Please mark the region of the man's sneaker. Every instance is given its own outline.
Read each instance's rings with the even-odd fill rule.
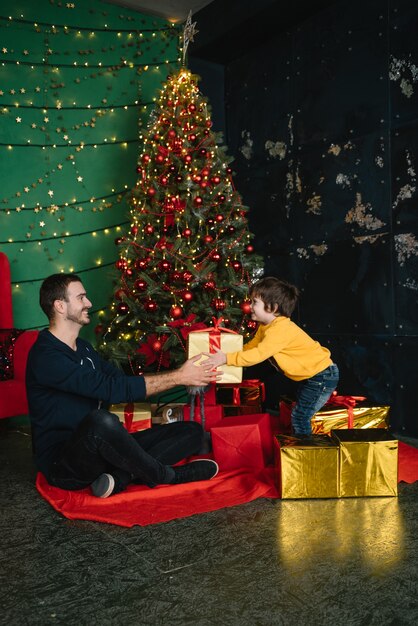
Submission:
[[[175,477],[171,484],[179,484],[204,480],[209,480],[215,477],[219,470],[219,466],[215,461],[206,459],[198,459],[186,464],[174,467]]]
[[[91,485],[91,489],[94,496],[102,498],[106,498],[112,494],[114,490],[115,486],[115,481],[113,475],[106,473],[102,473]]]

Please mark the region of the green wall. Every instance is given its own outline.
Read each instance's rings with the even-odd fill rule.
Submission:
[[[153,101],[168,73],[178,68],[178,28],[163,20],[95,0],[70,3],[45,0],[2,0],[0,11],[0,249],[7,254],[11,265],[13,292],[14,325],[19,328],[42,328],[48,323],[37,303],[42,279],[55,272],[72,271],[79,273],[93,303],[92,323],[83,332],[85,337],[94,340],[94,328],[100,320],[100,312],[110,305],[117,251],[114,241],[129,225],[129,209],[126,194],[135,183],[137,158],[141,139],[141,127],[147,124]]]

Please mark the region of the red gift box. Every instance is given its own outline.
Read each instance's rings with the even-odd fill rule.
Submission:
[[[223,407],[219,405],[207,405],[205,401],[204,409],[205,421],[205,425],[204,427],[205,431],[210,431],[212,427],[216,425],[223,419],[224,415]],[[201,424],[201,419],[200,404],[196,403],[194,413],[193,420]],[[183,417],[185,421],[190,421],[191,408],[190,405],[185,405],[183,411]]]
[[[245,467],[260,469],[271,463],[273,455],[273,439],[270,415],[266,413],[242,416],[229,417],[211,429],[212,445],[215,459],[221,470],[230,470]]]

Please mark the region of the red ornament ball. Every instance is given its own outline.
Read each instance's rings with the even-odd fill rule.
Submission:
[[[166,176],[162,176],[160,179],[161,184],[164,186],[166,186],[168,182],[168,178]]]
[[[142,173],[142,167],[138,166],[136,169],[136,171],[138,174]]]
[[[162,345],[161,341],[157,340],[152,343],[152,348],[154,352],[158,352],[161,351]]]
[[[219,184],[220,182],[220,177],[218,176],[213,176],[211,180],[213,184]]]
[[[253,245],[250,244],[246,246],[246,250],[248,253],[252,253],[254,252],[254,248]]]
[[[184,271],[183,274],[183,280],[187,281],[185,282],[190,282],[192,280],[193,276],[193,274],[192,273],[188,271]]]
[[[215,218],[217,222],[222,222],[224,220],[224,216],[221,214],[217,214]]]
[[[118,314],[122,315],[126,315],[129,311],[129,307],[126,303],[122,302],[117,305],[117,310]]]
[[[193,133],[188,136],[189,141],[194,142],[196,139],[196,135]]]
[[[248,330],[255,330],[257,327],[257,322],[253,320],[249,320],[246,322]]]
[[[192,232],[190,228],[185,228],[182,233],[184,237],[189,238],[192,234]]]
[[[134,288],[139,291],[146,291],[147,287],[147,282],[141,279],[137,279],[134,284]]]
[[[190,104],[188,108],[190,112],[195,112],[196,110],[196,105],[192,103],[193,104]]]
[[[220,261],[221,257],[221,256],[217,250],[214,250],[210,256],[211,259],[217,262]]]
[[[170,270],[171,269],[171,265],[170,262],[165,259],[164,259],[159,263],[159,267],[162,271],[166,272]]]
[[[240,261],[234,260],[231,263],[231,265],[235,271],[240,271],[242,269],[242,265]]]
[[[150,187],[147,191],[148,195],[151,197],[155,196],[156,192],[156,190],[152,187]]]
[[[244,314],[247,315],[251,313],[251,303],[248,301],[244,301],[240,306],[241,309]]]
[[[213,308],[218,311],[222,311],[225,309],[226,305],[225,301],[220,298],[216,298],[212,300],[211,304]]]
[[[122,299],[126,294],[125,290],[121,288],[117,290],[116,291],[114,295],[117,300],[122,300]]]
[[[182,297],[183,298],[185,302],[189,302],[193,300],[193,296],[192,292],[186,290],[186,291],[183,292]]]
[[[138,270],[143,270],[147,268],[150,260],[149,258],[140,258],[135,261],[135,268]]]
[[[204,148],[203,148],[199,151],[201,156],[206,156],[207,152],[208,151]]]
[[[184,157],[184,161],[187,163],[190,163],[192,160],[192,156],[188,154]]]
[[[135,236],[136,236],[139,230],[138,226],[135,225],[131,227],[131,234]]]
[[[210,172],[210,170],[206,167],[202,169],[201,174],[204,176],[209,176]]]
[[[205,124],[207,128],[210,128],[212,125],[212,121],[210,120],[206,120]]]
[[[146,154],[142,156],[142,162],[144,163],[148,163],[150,160],[150,156],[147,154]]]
[[[213,236],[208,234],[206,235],[205,235],[203,239],[205,243],[211,243],[213,240]]]
[[[175,319],[177,319],[181,318],[183,314],[183,310],[180,306],[176,305],[173,305],[170,310],[170,316]]]
[[[124,259],[120,259],[115,262],[115,264],[116,268],[120,270],[126,270],[127,266],[127,261]]]
[[[153,234],[154,232],[154,228],[151,224],[147,224],[144,228],[144,232],[147,234]]]
[[[218,200],[219,202],[223,202],[227,199],[226,198],[224,194],[219,194],[218,196]]]
[[[155,159],[157,163],[163,163],[164,161],[164,156],[162,154],[158,154]]]
[[[203,285],[203,288],[207,291],[209,291],[215,289],[215,282],[211,280],[208,280],[210,281],[206,281]]]
[[[126,270],[126,274],[128,277],[132,277],[134,273],[132,268],[127,268]]]
[[[203,201],[202,197],[198,196],[196,196],[195,200],[194,198],[194,203],[199,206],[203,203]]]
[[[177,136],[176,130],[172,129],[171,128],[168,132],[168,136],[171,138],[173,138]]]
[[[228,232],[232,234],[235,233],[236,230],[234,226],[230,225],[229,227],[228,225]]]
[[[151,299],[148,299],[144,304],[144,309],[149,312],[153,312],[157,310],[158,308],[158,306],[156,302]]]

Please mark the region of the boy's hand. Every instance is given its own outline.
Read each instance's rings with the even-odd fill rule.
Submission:
[[[226,364],[227,361],[226,354],[219,349],[215,347],[216,353],[202,353],[209,358],[201,362],[202,366],[206,366],[216,368],[222,365]]]

